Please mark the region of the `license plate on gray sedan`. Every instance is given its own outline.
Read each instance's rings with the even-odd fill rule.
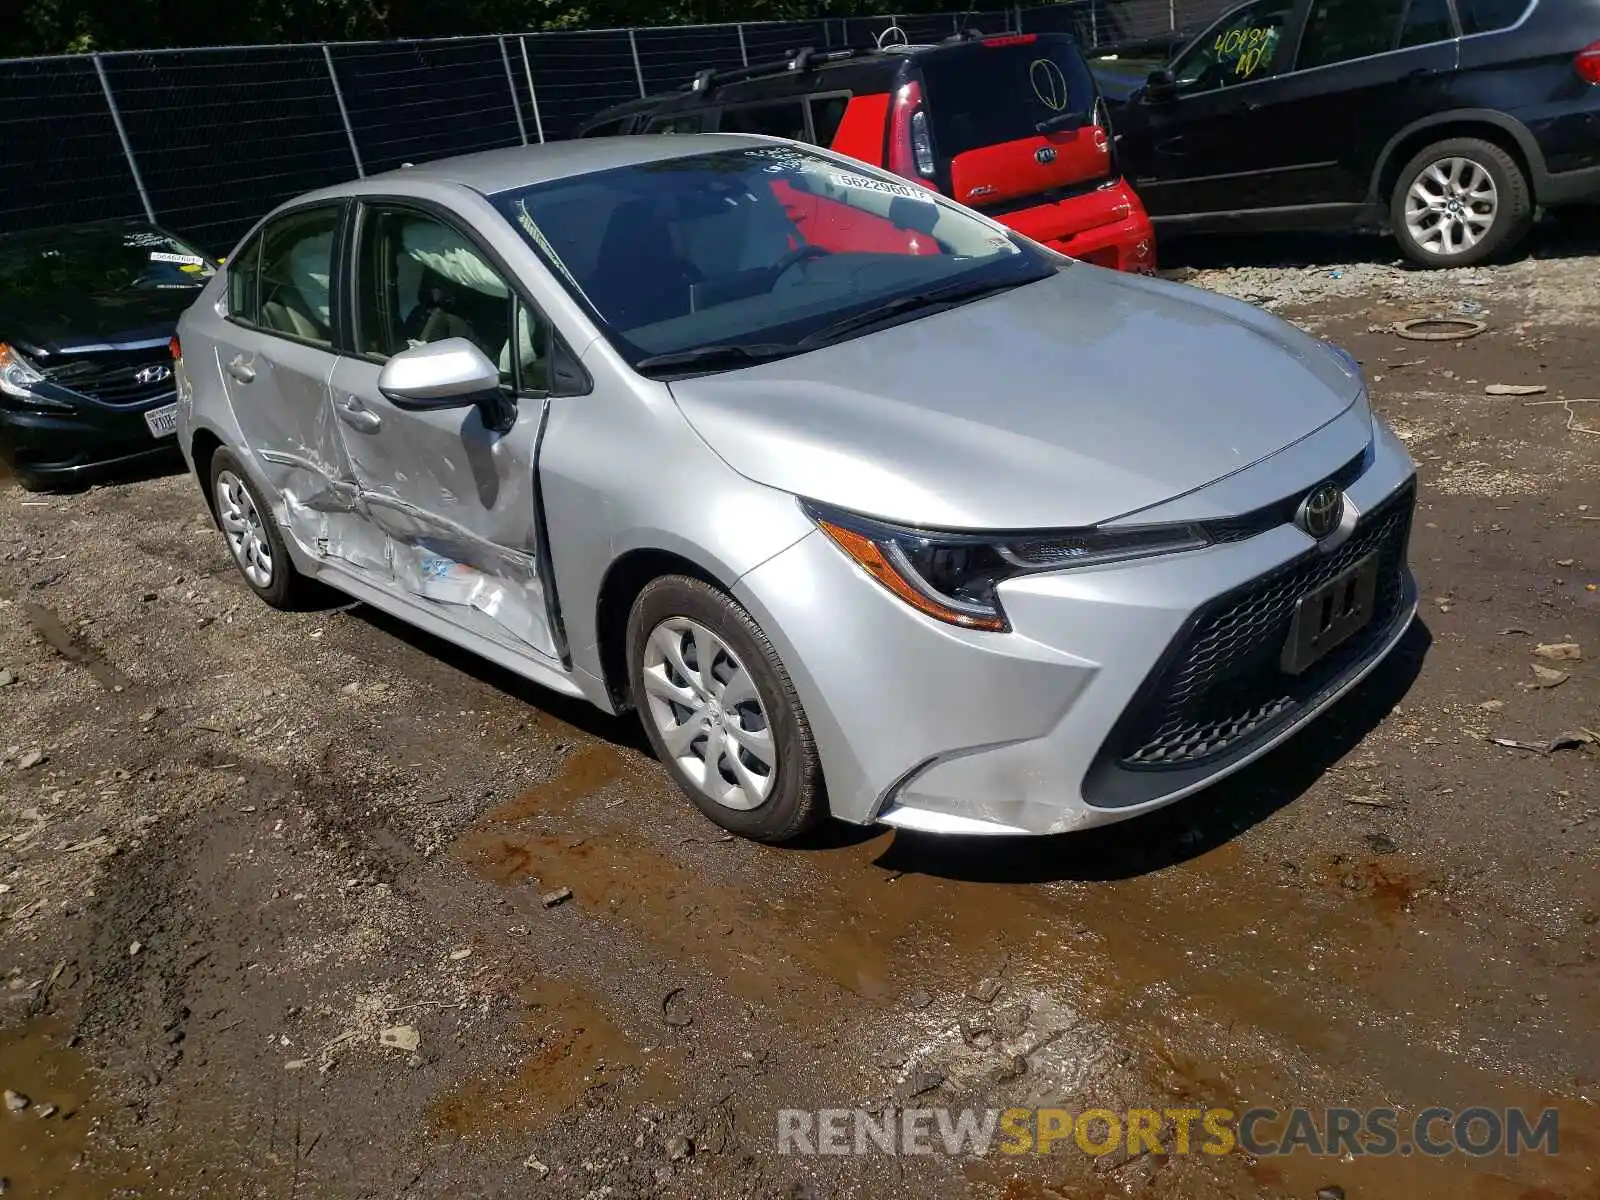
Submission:
[[[172,403],[147,411],[144,416],[152,436],[158,438],[169,436],[176,432],[177,404]]]
[[[1305,594],[1297,601],[1288,638],[1284,646],[1281,661],[1282,668],[1288,673],[1299,674],[1368,624],[1372,617],[1378,577],[1378,557],[1374,554],[1364,558],[1330,581]]]

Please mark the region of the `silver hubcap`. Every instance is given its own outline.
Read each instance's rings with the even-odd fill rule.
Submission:
[[[1470,159],[1451,157],[1436,161],[1421,171],[1408,190],[1405,207],[1407,230],[1417,245],[1434,254],[1445,256],[1461,254],[1479,243],[1492,227],[1498,213],[1498,192],[1492,177],[1484,166]]]
[[[261,588],[270,587],[273,577],[273,563],[271,549],[262,526],[262,520],[251,495],[241,480],[229,470],[218,475],[216,490],[220,522],[238,566],[252,583]]]
[[[771,727],[753,679],[723,640],[699,623],[681,616],[662,621],[650,634],[644,653],[643,678],[647,709],[666,750],[698,790],[717,803],[734,810],[753,810],[769,797],[776,775],[776,755]]]

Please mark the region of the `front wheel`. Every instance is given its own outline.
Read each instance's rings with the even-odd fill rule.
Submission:
[[[1413,157],[1401,171],[1391,198],[1390,223],[1408,258],[1427,267],[1466,267],[1514,249],[1524,240],[1533,224],[1533,202],[1528,182],[1516,160],[1500,146],[1476,138],[1456,138],[1429,145]]]
[[[630,614],[627,633],[629,676],[635,703],[654,751],[681,789],[709,819],[734,834],[769,843],[792,842],[816,826],[826,814],[820,765],[807,719],[788,674],[769,640],[749,614],[726,594],[699,579],[667,575],[651,582],[639,595]]]

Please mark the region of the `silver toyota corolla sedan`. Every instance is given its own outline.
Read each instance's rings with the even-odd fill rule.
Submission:
[[[774,843],[796,837],[824,817],[947,833],[1053,833],[1121,820],[1171,802],[1241,767],[1310,721],[1385,657],[1413,618],[1416,588],[1406,562],[1415,470],[1402,446],[1372,412],[1352,358],[1247,305],[1181,286],[1078,264],[906,180],[808,146],[742,135],[600,139],[480,154],[396,171],[301,197],[264,218],[181,320],[179,438],[244,579],[269,605],[290,607],[312,578],[610,713],[636,707],[658,757],[701,811],[729,831]]]

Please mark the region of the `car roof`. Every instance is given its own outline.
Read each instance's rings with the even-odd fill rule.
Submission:
[[[776,139],[756,135],[729,133],[707,133],[663,137],[656,135],[587,138],[493,150],[435,160],[395,169],[313,193],[303,199],[320,199],[387,191],[418,182],[459,186],[487,196],[532,185],[581,176],[605,170],[719,151],[771,145]]]
[[[675,89],[633,99],[598,112],[583,123],[582,129],[639,114],[686,111],[725,104],[746,103],[763,95],[771,87],[790,97],[829,90],[842,85],[830,76],[845,75],[855,79],[868,72],[882,72],[886,83],[904,63],[967,55],[975,46],[1009,42],[1067,42],[1082,49],[1076,37],[1065,31],[983,33],[971,29],[960,36],[927,43],[898,43],[882,46],[837,47],[825,50],[811,47],[770,60],[712,72],[704,88],[693,78]],[[805,58],[803,70],[795,68]]]

